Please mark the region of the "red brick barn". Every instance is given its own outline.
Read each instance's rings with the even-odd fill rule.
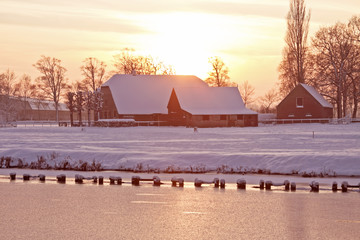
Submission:
[[[258,115],[257,113],[246,108],[237,87],[203,87],[201,88],[174,88],[171,95],[168,105],[170,123],[173,125],[184,125],[194,127],[226,127],[237,126],[241,127],[248,126],[258,126]]]
[[[333,118],[333,106],[329,102],[325,100],[323,96],[318,93],[314,88],[308,85],[304,84],[299,84],[281,101],[277,107],[277,119],[316,119]]]
[[[133,119],[139,123],[148,123],[167,124],[168,120],[168,112],[167,105],[173,88],[178,87],[208,87],[206,83],[195,76],[175,75],[132,75],[116,74],[101,86],[104,101],[103,108],[100,113],[100,119]]]

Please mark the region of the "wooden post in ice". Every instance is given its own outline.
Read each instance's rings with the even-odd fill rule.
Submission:
[[[264,188],[264,180],[260,180],[259,185],[260,189],[263,190]]]
[[[184,179],[183,178],[179,178],[178,180],[179,184],[179,187],[184,187]]]
[[[214,181],[214,187],[217,188],[220,186],[220,182],[218,178],[214,178],[213,183]]]
[[[285,180],[284,183],[285,187],[285,191],[289,191],[290,189],[290,182],[287,180]]]
[[[178,186],[177,185],[177,183],[179,183],[179,187],[184,187],[184,180],[183,178],[179,178],[173,177],[171,180],[173,188],[174,187]]]
[[[65,183],[66,181],[66,175],[62,174],[58,175],[57,174],[57,179],[58,183]]]
[[[93,179],[93,183],[97,183],[97,178],[98,177],[94,176],[91,178]]]
[[[238,179],[237,182],[237,188],[240,189],[246,189],[246,180],[244,179]]]
[[[158,176],[154,176],[153,179],[153,185],[156,186],[160,186],[161,184],[160,178]]]
[[[103,176],[99,176],[99,185],[103,185],[103,178],[104,180]]]
[[[39,176],[38,174],[39,180],[39,181],[44,182],[45,182],[45,175],[44,174],[40,174]]]
[[[120,177],[117,178],[117,183],[118,185],[122,185],[122,178]]]
[[[23,174],[23,181],[29,181],[30,179],[30,175],[28,174]]]
[[[221,189],[225,188],[225,179],[221,179],[220,182],[220,188],[223,188]]]
[[[132,176],[132,185],[139,186],[140,182],[140,177],[138,176]]]
[[[16,178],[16,173],[12,173],[14,172],[10,173],[10,180],[15,180]]]
[[[338,185],[336,181],[334,181],[332,185],[332,190],[333,192],[337,192],[338,188]]]
[[[197,177],[194,181],[194,186],[197,187],[201,187],[201,186],[203,182],[203,181],[198,179]]]
[[[296,183],[295,182],[291,182],[290,187],[291,192],[292,191],[296,191]]]
[[[172,184],[172,187],[176,187],[177,185],[177,180],[179,180],[175,177],[174,176],[171,180]]]
[[[311,190],[313,192],[319,192],[319,183],[314,181],[313,180],[310,184]]]
[[[271,190],[272,182],[273,181],[266,181],[265,184],[265,189],[267,190]]]
[[[77,183],[82,184],[83,182],[83,178],[85,178],[81,175],[76,174],[75,177],[75,183]]]
[[[116,177],[110,176],[109,179],[110,181],[110,185],[113,185],[115,183]]]
[[[348,184],[347,180],[346,182],[345,180],[344,183],[343,181],[341,185],[342,191],[343,192],[347,192]]]

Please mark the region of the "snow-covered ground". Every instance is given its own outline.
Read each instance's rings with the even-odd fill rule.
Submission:
[[[90,162],[94,161],[100,163],[104,169],[118,169],[142,167],[143,169],[152,168],[166,169],[170,166],[174,169],[188,170],[197,169],[215,170],[220,167],[226,170],[268,170],[272,173],[312,172],[342,175],[360,175],[360,123],[354,123],[346,125],[314,124],[270,125],[251,128],[202,128],[195,132],[192,128],[176,127],[139,127],[117,128],[88,128],[42,127],[25,127],[20,125],[15,128],[0,128],[0,157],[10,156],[14,158],[22,158],[26,163],[36,162],[39,156],[44,156],[50,165],[58,164],[65,159],[75,162],[80,160]],[[55,158],[50,160],[51,153],[55,153]]]

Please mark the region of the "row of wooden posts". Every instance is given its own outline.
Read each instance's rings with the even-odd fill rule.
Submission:
[[[286,191],[296,191],[296,183],[286,180],[280,183],[276,183],[269,181],[260,180],[258,188],[260,189],[271,190],[272,186],[284,186]],[[153,182],[153,186],[159,186],[163,184],[158,176],[154,176],[153,178],[142,178],[139,176],[132,176],[131,180],[131,184],[135,186],[139,186],[141,182]],[[214,184],[214,188],[225,188],[225,180],[223,179],[216,178],[212,181],[204,181],[196,178],[194,182],[194,187],[202,187],[203,184]],[[104,185],[104,177],[102,176],[85,177],[76,173],[75,178],[75,182],[80,184],[84,182],[84,180],[89,180],[100,185]],[[335,192],[339,190],[343,192],[347,192],[349,188],[359,188],[360,192],[360,183],[357,185],[351,185],[344,181],[341,185],[341,189],[338,189],[338,185],[337,182],[333,182],[332,187],[332,191]],[[32,179],[38,179],[42,182],[45,182],[45,175],[41,174],[37,176],[32,176],[28,174],[23,174],[23,181],[28,181]],[[174,177],[170,180],[173,187],[179,186],[180,187],[184,187],[184,179],[182,178]],[[116,184],[118,185],[122,185],[123,181],[121,177],[109,176],[109,183],[112,185]],[[315,181],[313,181],[309,184],[312,192],[319,192],[320,188],[319,183]],[[246,189],[246,179],[238,179],[236,183],[238,189]],[[56,176],[56,181],[59,183],[66,183],[66,174],[61,174]],[[10,180],[16,180],[16,173],[10,173]]]

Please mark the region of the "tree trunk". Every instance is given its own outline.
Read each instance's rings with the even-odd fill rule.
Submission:
[[[73,111],[70,111],[70,126],[73,126]]]
[[[92,110],[88,109],[87,113],[88,111],[88,125],[90,128],[91,123],[90,118],[90,111]]]
[[[56,119],[57,124],[59,122],[59,118],[58,107],[58,102],[55,102],[56,118]]]
[[[78,111],[79,119],[79,126],[82,126],[82,111],[80,110]]]
[[[98,121],[98,115],[99,111],[95,110],[94,111],[94,121]]]
[[[354,98],[354,105],[353,109],[352,118],[356,118],[357,116],[358,103],[358,99],[356,98]]]
[[[337,101],[336,99],[337,105],[337,116],[338,118],[342,118],[342,102],[340,89],[338,89],[337,92]]]
[[[347,95],[345,92],[343,95],[343,101],[342,105],[343,109],[343,116],[346,117],[347,110],[346,112],[347,104]]]

